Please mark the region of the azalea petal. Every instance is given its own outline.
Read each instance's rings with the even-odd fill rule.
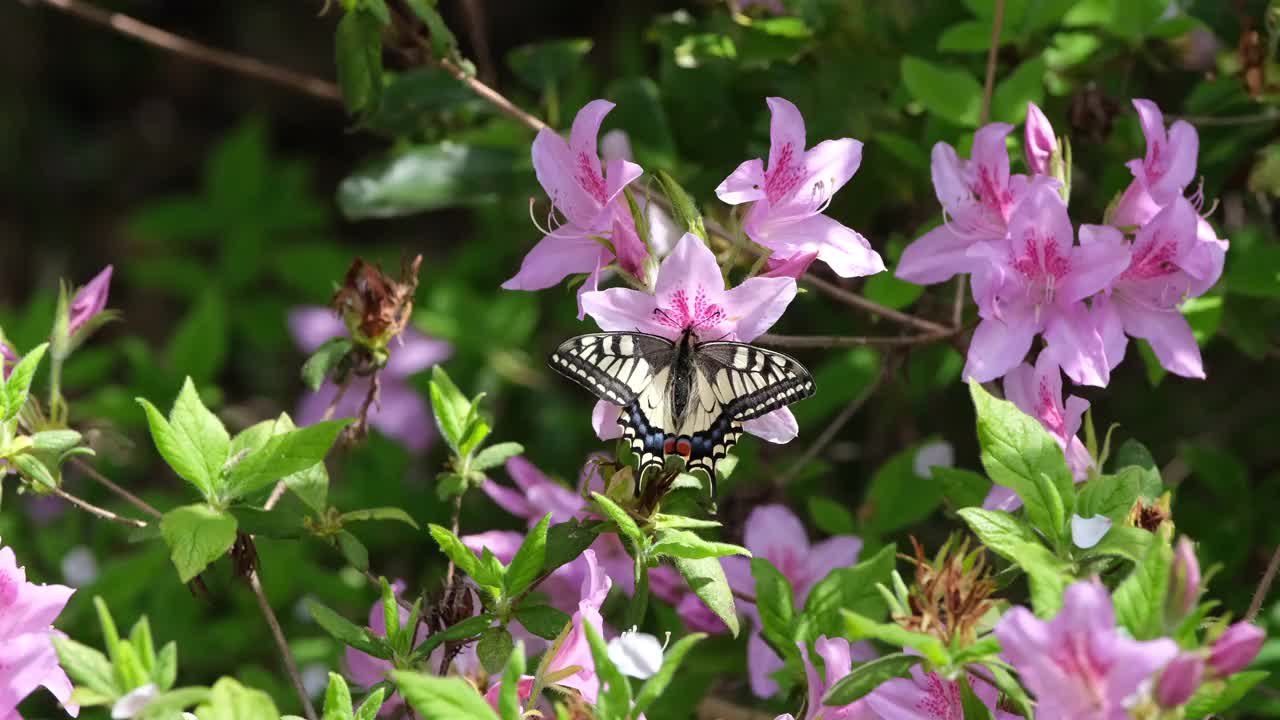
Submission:
[[[988,510],[994,510],[1013,511],[1022,506],[1022,499],[1010,488],[998,485],[993,485],[983,502],[982,507]]]
[[[1065,203],[1060,195],[1045,184],[1037,184],[1029,188],[1027,196],[1020,202],[1010,218],[1008,231],[1014,257],[1024,258],[1042,266],[1049,264],[1056,258],[1071,258],[1069,274],[1059,280],[1066,283],[1075,272],[1076,263],[1071,254],[1075,235]],[[1057,294],[1062,294],[1062,290],[1058,289]]]
[[[804,527],[797,516],[786,506],[777,504],[769,504],[756,507],[749,515],[745,526],[744,541],[747,548],[756,557],[764,557],[785,573],[790,562],[783,562],[784,559],[801,559],[809,550],[809,540]]]
[[[883,271],[885,266],[880,255],[871,248],[869,243],[862,235],[831,218],[819,214],[805,218],[776,223],[771,222],[767,219],[758,225],[747,228],[748,235],[756,242],[786,255],[807,252],[817,252],[817,258],[830,266],[835,273],[842,277],[858,277],[870,275]]]
[[[553,204],[571,223],[583,228],[592,228],[602,207],[602,198],[593,197],[582,184],[579,176],[578,159],[566,141],[552,130],[544,128],[537,134],[532,145],[532,160],[536,177]],[[599,177],[599,162],[593,147],[587,158],[589,163],[594,158],[594,174]]]
[[[1130,266],[1130,250],[1122,244],[1114,244],[1106,242],[1094,242],[1072,248],[1070,256],[1070,273],[1059,281],[1054,291],[1055,301],[1060,305],[1078,302],[1110,286],[1112,282]]]
[[[733,205],[760,200],[766,198],[764,169],[763,162],[757,158],[743,162],[718,185],[715,191],[718,198],[726,204]]]
[[[1039,382],[1037,368],[1027,363],[1022,363],[1006,372],[1002,380],[1002,389],[1005,398],[1025,413],[1035,417]]]
[[[1228,242],[1218,238],[1214,229],[1203,217],[1197,217],[1197,240],[1189,254],[1180,260],[1179,264],[1193,281],[1188,293],[1192,298],[1201,295],[1216,284],[1222,274]]]
[[[603,259],[606,264],[611,257],[609,250],[595,240],[584,236],[573,237],[562,234],[567,229],[562,227],[556,234],[544,236],[523,259],[520,269],[514,276],[502,284],[503,289],[535,291],[552,287],[571,274],[589,273],[597,269]]]
[[[1178,120],[1170,127],[1168,135],[1167,158],[1163,173],[1150,189],[1152,196],[1157,202],[1166,203],[1180,196],[1187,186],[1195,177],[1199,144],[1197,132],[1193,126],[1182,120]]]
[[[1015,129],[1011,124],[995,122],[984,126],[975,132],[972,146],[970,166],[978,185],[980,194],[988,201],[999,199],[990,196],[994,193],[1005,191],[1009,183],[1010,165],[1007,143],[1007,136]]]
[[[404,328],[398,339],[389,346],[390,354],[385,370],[388,374],[402,378],[422,371],[446,360],[453,354],[451,343],[426,336],[412,327]]]
[[[624,271],[643,281],[645,273],[645,261],[648,256],[648,250],[644,240],[639,237],[634,220],[628,208],[615,205],[616,209],[610,237],[619,267]]]
[[[621,437],[622,431],[618,422],[621,409],[616,405],[600,399],[593,408],[592,417],[592,424],[598,438],[602,440],[609,440]]]
[[[746,280],[741,284],[725,292],[723,298],[723,309],[731,321],[735,322],[734,338],[741,342],[750,342],[768,330],[782,315],[797,294],[797,285],[794,279],[785,277],[754,277]]]
[[[857,171],[861,163],[863,143],[851,138],[824,140],[805,153],[804,164],[805,179],[802,184],[820,183],[823,188],[823,199],[828,198],[846,184]]]
[[[962,206],[972,200],[972,191],[969,186],[966,162],[960,159],[954,147],[944,142],[938,142],[933,147],[931,153],[931,175],[936,196],[940,204],[949,212],[954,212],[955,208]]]
[[[1016,308],[1017,312],[1007,312],[1003,320],[992,318],[983,319],[974,331],[962,376],[966,379],[973,379],[979,382],[987,382],[1002,376],[1021,362],[1029,351],[1037,329],[1032,316],[1023,308]]]
[[[995,625],[994,632],[1000,642],[1002,658],[1016,667],[1032,667],[1040,665],[1054,647],[1054,641],[1050,631],[1049,624],[1037,618],[1028,610],[1022,607],[1013,607]]]
[[[1124,332],[1123,323],[1116,308],[1117,299],[1099,293],[1092,301],[1091,313],[1094,318],[1094,324],[1098,331],[1103,343],[1104,352],[1110,369],[1117,367],[1124,357],[1128,339]]]
[[[1166,638],[1142,642],[1130,640],[1126,638],[1117,638],[1110,649],[1111,668],[1107,675],[1109,697],[1114,706],[1121,706],[1124,700],[1133,695],[1142,684],[1173,659],[1178,654],[1178,646],[1172,639]]]
[[[32,632],[9,637],[0,646],[0,665],[5,671],[0,677],[0,713],[12,709],[24,698],[59,672],[58,658],[46,626],[43,632]]]
[[[615,106],[614,103],[601,99],[596,99],[583,106],[576,115],[571,128],[568,145],[574,155],[574,160],[580,166],[585,165],[597,178],[603,174],[598,154],[599,144],[598,140],[600,128],[604,119]]]
[[[522,545],[524,537],[521,533],[510,531],[488,531],[486,532],[466,535],[459,537],[463,544],[477,556],[481,556],[486,549],[493,553],[496,558],[504,563],[509,563]]]
[[[1082,580],[1074,583],[1067,588],[1063,597],[1063,607],[1050,624],[1051,630],[1056,636],[1076,634],[1086,636],[1101,631],[1112,630],[1115,626],[1114,612],[1111,599],[1105,588],[1095,580]]]
[[[947,702],[945,697],[939,698],[930,693],[911,679],[897,678],[882,682],[873,692],[866,696],[866,702],[875,713],[883,720],[932,720],[950,718],[949,714],[936,714],[920,709],[936,707],[938,701]]]
[[[804,603],[812,587],[823,580],[835,569],[853,566],[857,561],[864,542],[860,538],[852,536],[836,536],[815,544],[804,560],[803,572],[807,579],[805,585],[795,588],[798,603]],[[848,667],[847,656],[845,666]]]
[[[529,505],[523,494],[499,484],[491,479],[486,479],[481,486],[482,491],[501,507],[513,515],[526,519],[532,516],[537,511]]]
[[[726,576],[729,585],[734,591],[747,595],[753,596],[755,589],[755,580],[750,568],[750,559],[740,555],[734,555],[721,558],[721,564]],[[753,608],[753,604],[741,602],[737,604],[740,610],[745,610],[749,607]]]
[[[609,162],[606,180],[606,204],[612,204],[617,203],[621,205],[621,210],[629,213],[628,205],[624,199],[618,198],[624,188],[643,174],[643,168],[636,163],[621,159],[616,159]]]
[[[1041,109],[1033,102],[1028,102],[1024,131],[1024,149],[1027,163],[1032,172],[1038,174],[1049,174],[1051,170],[1051,161],[1053,153],[1057,150],[1057,139],[1051,124]]]
[[[699,288],[706,292],[710,302],[721,302],[721,295],[724,291],[724,279],[714,254],[699,237],[691,233],[685,233],[670,254],[661,263],[654,293],[658,304],[669,302],[672,295],[681,290],[692,297]]]
[[[332,309],[321,306],[305,306],[293,308],[288,311],[287,320],[290,333],[295,343],[303,353],[309,354],[314,352],[323,344],[332,338],[347,335],[346,329],[342,321]]]
[[[1154,200],[1141,180],[1135,178],[1122,194],[1112,214],[1110,222],[1117,227],[1140,227],[1150,221],[1161,209],[1161,205]],[[1140,166],[1141,161],[1133,161]]]
[[[789,408],[783,407],[757,418],[746,421],[743,425],[743,429],[748,433],[773,444],[786,444],[795,438],[798,434],[798,422]]]
[[[747,663],[750,687],[754,695],[759,698],[767,698],[777,694],[780,689],[778,683],[770,676],[775,672],[784,668],[786,663],[774,653],[758,632],[753,632],[748,640],[747,655]]]
[[[1153,144],[1164,144],[1165,139],[1165,131],[1162,113],[1157,104],[1147,99],[1135,98],[1131,101],[1138,114],[1140,125],[1148,145],[1148,151]]]
[[[599,288],[599,281],[611,256],[606,251],[601,254],[597,260],[595,268],[589,273],[580,286],[576,294],[577,305],[578,309],[577,318],[580,321],[584,319],[586,315],[582,300],[587,293],[596,292]]]
[[[1077,514],[1073,514],[1071,518],[1071,533],[1073,544],[1082,549],[1089,549],[1097,545],[1110,529],[1113,523],[1111,519],[1102,515],[1095,515],[1089,518],[1084,518]]]
[[[1110,369],[1103,339],[1096,325],[1096,318],[1081,301],[1050,314],[1046,320],[1045,337],[1048,344],[1047,352],[1052,353],[1064,372],[1077,384],[1106,387],[1110,379]]]
[[[788,100],[778,97],[767,97],[766,101],[771,113],[770,134],[771,144],[767,168],[769,176],[783,169],[782,165],[797,164],[802,161],[806,147],[806,133],[804,120],[797,107]]]
[[[760,274],[759,277],[786,277],[797,279],[804,275],[817,257],[818,253],[816,252],[799,253],[783,258],[777,254],[771,254],[766,262],[766,272]]]
[[[895,274],[898,278],[916,284],[925,285],[943,282],[960,273],[967,272],[975,261],[966,254],[973,242],[972,238],[960,236],[949,225],[944,223],[921,236],[906,247],[901,255]]]
[[[581,298],[582,307],[585,314],[591,317],[603,331],[639,331],[671,336],[672,329],[654,321],[653,315],[656,304],[653,295],[625,288],[610,288],[605,290],[584,293]]]
[[[628,134],[623,129],[614,129],[605,133],[600,140],[600,157],[606,163],[618,159],[630,161],[634,159],[632,148]]]
[[[1126,303],[1117,305],[1127,333],[1131,336],[1147,340],[1161,365],[1170,372],[1183,377],[1205,379],[1200,350],[1186,318],[1177,309],[1165,311],[1149,309]]]

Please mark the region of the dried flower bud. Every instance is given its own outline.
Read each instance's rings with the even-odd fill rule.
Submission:
[[[1156,686],[1155,699],[1161,708],[1175,708],[1187,702],[1199,687],[1204,675],[1204,659],[1200,653],[1188,652],[1177,655],[1163,670]]]
[[[1213,645],[1209,661],[1210,668],[1219,676],[1231,675],[1247,667],[1257,655],[1265,638],[1265,634],[1259,627],[1247,622],[1239,622],[1229,627]]]
[[[403,263],[399,281],[393,280],[384,273],[380,266],[371,264],[358,257],[353,262],[346,275],[343,285],[333,297],[331,305],[339,313],[352,337],[375,352],[384,350],[388,342],[402,332],[411,315],[422,257],[418,255],[412,262]]]

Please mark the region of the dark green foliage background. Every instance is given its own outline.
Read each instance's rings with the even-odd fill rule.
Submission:
[[[340,106],[167,55],[35,4],[4,3],[0,13],[0,326],[24,350],[47,334],[59,276],[83,282],[107,262],[117,265],[110,305],[125,312],[70,362],[65,383],[77,427],[90,428],[102,471],[164,510],[193,500],[152,451],[135,395],[166,406],[189,373],[233,430],[293,408],[302,389],[284,315],[292,305],[325,303],[354,253],[395,266],[402,253],[427,255],[414,323],[457,348],[447,368],[466,390],[488,392],[498,439],[521,441],[533,463],[573,482],[587,452],[600,448],[588,424],[591,401],[546,370],[541,359],[562,338],[579,330],[571,292],[513,293],[497,289],[539,235],[528,219],[528,197],[542,197],[527,156],[532,133],[476,99],[439,71],[409,70],[390,52],[381,107],[356,122]],[[1143,141],[1127,99],[1153,98],[1172,116],[1246,118],[1242,123],[1200,124],[1200,170],[1218,232],[1233,241],[1224,280],[1191,317],[1203,340],[1207,382],[1164,377],[1133,350],[1107,390],[1084,389],[1100,431],[1115,422],[1115,444],[1132,437],[1147,445],[1175,491],[1175,520],[1219,567],[1211,592],[1242,613],[1280,532],[1280,414],[1280,250],[1272,217],[1278,192],[1275,95],[1249,99],[1233,52],[1244,22],[1266,34],[1267,2],[1182,1],[1188,17],[1161,22],[1162,3],[1145,0],[1011,0],[1006,44],[1000,49],[993,119],[1018,123],[1026,99],[1038,101],[1076,151],[1072,209],[1075,222],[1094,222],[1129,178],[1122,161],[1142,155]],[[627,129],[644,168],[671,172],[720,220],[726,215],[711,190],[740,160],[767,153],[766,95],[785,95],[805,113],[810,141],[850,135],[866,142],[863,166],[829,212],[864,233],[888,259],[941,217],[929,179],[929,149],[935,141],[965,142],[977,119],[992,0],[786,0],[795,15],[744,26],[712,2],[482,2],[493,64],[478,58],[458,2],[441,7],[470,57],[519,105],[563,128],[584,101],[603,96],[620,103],[605,125]],[[774,482],[837,411],[875,376],[880,359],[870,350],[801,351],[822,392],[797,408],[802,436],[781,449],[749,438],[739,449],[743,462],[722,493],[719,510],[733,541],[754,504],[785,501],[810,521],[815,535],[853,531],[875,544],[911,533],[934,545],[957,525],[932,482],[914,478],[905,449],[938,437],[957,446],[959,466],[977,468],[972,411],[955,349],[936,345],[892,358],[896,371],[815,464],[783,488]],[[5,485],[0,534],[38,581],[61,582],[60,560],[72,546],[87,545],[102,565],[97,582],[79,590],[58,625],[81,642],[98,642],[90,597],[104,595],[120,624],[148,613],[157,641],[179,640],[181,683],[205,683],[226,672],[273,693],[282,709],[297,710],[250,594],[220,561],[207,576],[210,598],[194,598],[177,580],[163,546],[69,509],[43,520],[53,500],[34,503]],[[340,7],[237,1],[212,4],[121,1],[112,7],[199,40],[332,79],[333,33]],[[264,583],[301,663],[337,667],[339,647],[293,608],[308,595],[361,620],[376,595],[335,553],[315,541],[260,543]],[[377,435],[334,461],[331,502],[339,508],[400,505],[422,524],[449,520],[431,485],[442,454],[414,458]],[[445,562],[430,538],[395,523],[359,527],[377,573],[433,589]],[[700,645],[658,717],[679,717],[721,672],[743,678],[716,691],[745,700],[743,642],[718,638]],[[786,333],[887,334],[898,330],[810,292],[800,296],[777,329]],[[427,179],[378,200],[355,192],[342,181],[403,153],[431,165]],[[884,275],[852,285],[878,302],[938,319],[949,314],[950,286],[921,291]],[[520,526],[475,492],[463,507],[462,532]],[[1200,70],[1186,68],[1187,31],[1210,32],[1224,47]],[[72,471],[67,481],[75,493],[124,512],[129,508]],[[1082,117],[1089,95],[1106,97],[1108,128]],[[1244,712],[1280,715],[1273,694],[1253,693]],[[916,78],[920,60],[957,77]],[[1263,650],[1262,667],[1280,657],[1275,639]],[[674,612],[659,609],[661,624],[676,627]],[[515,49],[577,38],[585,43]],[[1263,612],[1273,635],[1280,617]],[[35,699],[31,717],[49,710]]]

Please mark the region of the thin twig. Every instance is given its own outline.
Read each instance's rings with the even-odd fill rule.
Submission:
[[[986,65],[984,89],[979,124],[986,124],[990,117],[990,112],[994,90],[997,56],[999,47],[1005,8],[1005,0],[995,0],[992,24],[992,30]]]
[[[906,346],[933,343],[954,334],[950,329],[939,333],[928,333],[904,336],[797,336],[773,334],[765,334],[756,338],[755,343],[768,346],[803,348],[837,348],[871,346]]]
[[[76,506],[94,515],[114,522],[139,528],[144,528],[149,525],[144,521],[119,515],[110,511],[92,504],[58,487],[50,486],[41,484],[42,488],[66,500]]]
[[[462,497],[462,495],[457,495],[454,500],[454,504],[451,529],[454,536],[458,536]],[[446,588],[452,585],[455,572],[455,564],[451,557],[448,564],[445,584]]]
[[[546,123],[517,106],[500,93],[476,78],[468,74],[460,67],[449,59],[428,57],[428,62],[443,69],[476,94],[493,105],[502,112],[534,131],[550,128]]]
[[[878,389],[889,373],[888,360],[882,360],[883,366],[876,378],[863,389],[861,393],[852,398],[835,418],[827,426],[820,435],[790,467],[778,477],[775,484],[780,487],[790,482],[806,465],[820,454],[834,439],[847,423],[863,406]]]
[[[70,462],[79,470],[89,477],[105,487],[150,516],[160,518],[163,514],[150,504],[113,482],[91,465],[77,458],[73,458]]]
[[[829,296],[847,304],[900,324],[926,332],[942,334],[950,329],[940,324],[886,307],[807,272],[800,279],[812,285]]]
[[[324,80],[268,64],[260,60],[211,47],[142,22],[124,14],[106,11],[80,0],[34,0],[93,23],[103,26],[152,46],[162,48],[200,63],[224,69],[301,92],[326,101],[342,103],[341,90],[334,84]]]
[[[1269,109],[1258,113],[1230,116],[1212,116],[1192,115],[1172,116],[1171,119],[1180,119],[1198,126],[1238,126],[1259,123],[1280,121],[1280,113],[1273,109]]]
[[[251,570],[246,577],[255,596],[258,605],[270,629],[275,642],[284,662],[287,672],[302,703],[305,715],[310,720],[318,720],[317,714],[304,685],[295,660],[290,650],[278,620],[265,595],[256,570]]]
[[[492,84],[496,79],[496,72],[487,36],[487,24],[483,6],[480,0],[462,0],[461,4],[469,38],[476,57],[476,64],[480,78],[485,82]]]
[[[1280,567],[1280,546],[1277,546],[1271,557],[1262,579],[1255,591],[1248,610],[1244,619],[1249,622],[1253,622],[1258,615],[1273,582]]]

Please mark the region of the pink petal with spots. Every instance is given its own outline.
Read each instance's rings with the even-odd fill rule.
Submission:
[[[1092,243],[1075,247],[1070,254],[1071,271],[1057,285],[1054,293],[1055,301],[1061,304],[1074,303],[1085,299],[1106,288],[1130,266],[1130,250],[1124,246],[1105,243]]]
[[[717,197],[726,204],[733,205],[760,200],[766,198],[765,187],[765,176],[763,162],[757,158],[743,162],[728,176],[720,183],[715,190]]]
[[[975,132],[971,154],[971,172],[974,176],[971,181],[976,185],[977,194],[985,201],[993,201],[998,199],[998,195],[1006,191],[1009,184],[1010,172],[1010,165],[1006,139],[1015,127],[1006,123],[990,123]]]
[[[795,438],[798,434],[798,422],[789,408],[784,407],[757,418],[747,421],[742,425],[745,431],[768,442],[776,444],[786,444]]]
[[[589,102],[578,111],[571,127],[568,145],[579,165],[579,175],[588,171],[597,178],[603,175],[598,153],[599,147],[599,131],[605,117],[616,105],[606,100],[598,99]]]
[[[664,304],[675,293],[682,290],[691,295],[700,287],[706,292],[712,302],[719,302],[725,286],[724,280],[714,254],[697,236],[691,233],[685,233],[668,256],[661,263],[655,290],[659,305]]]
[[[866,697],[866,701],[882,720],[963,720],[963,713],[957,684],[941,679],[935,672],[922,676],[918,681],[913,672],[913,679],[901,678],[886,681]]]
[[[771,144],[767,167],[767,175],[771,180],[779,174],[802,162],[806,147],[806,132],[804,120],[797,107],[788,100],[778,97],[770,97],[765,100],[771,112],[770,135]]]
[[[579,179],[579,160],[564,139],[551,130],[543,128],[532,143],[532,158],[536,177],[553,204],[571,224],[588,229],[593,227],[605,201],[605,191],[603,179],[598,179],[598,185],[592,186],[599,192],[594,195]],[[591,167],[590,159],[595,157],[594,150],[587,160],[586,167]],[[595,160],[595,171],[598,175],[598,159]],[[595,182],[588,174],[585,179]]]

